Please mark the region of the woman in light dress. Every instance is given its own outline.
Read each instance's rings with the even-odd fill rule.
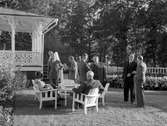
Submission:
[[[69,60],[70,63],[69,68],[69,77],[68,78],[72,80],[77,80],[78,74],[78,67],[77,63],[72,55],[71,57],[70,55]]]
[[[51,61],[51,65],[50,68],[51,66],[49,73],[50,82],[53,88],[57,88],[58,87],[58,83],[62,82],[63,80],[63,66],[60,60],[59,56],[57,52],[55,52],[53,56],[52,63]]]

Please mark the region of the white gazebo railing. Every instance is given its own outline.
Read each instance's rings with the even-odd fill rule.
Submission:
[[[0,51],[0,64],[3,63],[5,63],[13,61],[13,63],[17,66],[15,67],[19,66],[23,66],[21,67],[28,66],[41,66],[41,68],[43,63],[42,58],[42,53],[38,52],[26,51],[14,51],[16,52],[8,51]],[[14,61],[13,59],[14,57]]]
[[[10,51],[6,50],[0,50],[0,65],[4,63],[11,63],[13,64],[15,68],[17,68],[21,66],[21,70],[24,71],[39,71],[43,72],[43,61],[44,55],[43,57],[44,51],[44,38],[45,34],[57,25],[58,19],[52,18],[48,18],[40,15],[29,13],[22,11],[4,8],[0,8],[0,30],[3,31],[11,32],[11,49]],[[31,51],[16,51],[15,49],[16,45],[15,40],[15,35],[17,32],[28,33],[32,34],[31,35],[32,40]]]
[[[167,68],[165,67],[148,67],[147,72],[147,73],[156,74],[163,74],[163,75],[167,74]]]

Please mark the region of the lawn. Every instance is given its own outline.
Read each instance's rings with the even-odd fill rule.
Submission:
[[[15,125],[13,126],[167,126],[167,92],[151,92],[147,91],[145,99],[146,103],[146,107],[144,108],[136,108],[136,106],[128,103],[125,104],[123,101],[123,94],[121,90],[113,90],[111,89],[107,95],[106,98],[107,105],[104,107],[100,105],[99,112],[97,113],[95,109],[91,109],[88,111],[88,115],[84,115],[83,110],[84,109],[79,109],[74,112],[71,111],[71,103],[72,99],[68,98],[68,105],[67,107],[61,106],[59,106],[57,110],[54,110],[54,108],[52,104],[44,104],[44,106],[41,111],[38,108],[38,102],[33,100],[33,94],[32,90],[25,90],[17,92],[16,102],[15,119]]]

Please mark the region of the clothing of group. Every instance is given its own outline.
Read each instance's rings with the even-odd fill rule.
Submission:
[[[88,63],[83,61],[78,61],[80,62],[74,62],[74,63],[69,65],[69,79],[78,80],[80,81],[78,82],[82,82],[81,83],[87,80],[87,79],[86,75],[89,70],[93,71],[94,73],[94,78],[95,80],[99,80],[103,85],[105,85],[106,79],[106,70],[105,66],[101,63],[97,64],[96,63],[92,63],[88,65]]]
[[[52,59],[48,61],[48,74],[49,80],[53,88],[57,88],[59,82],[61,82],[63,78],[63,67],[62,63],[58,60],[54,61]]]
[[[145,82],[145,76],[147,67],[145,63],[144,62],[136,64],[138,63],[135,62],[126,62],[124,68],[123,74],[124,86],[124,100],[126,103],[129,99],[129,91],[130,93],[130,97],[131,103],[134,103],[135,99],[136,99],[137,106],[140,107],[144,107],[144,99],[143,86]]]

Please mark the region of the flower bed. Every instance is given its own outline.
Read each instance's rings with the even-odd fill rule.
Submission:
[[[163,76],[165,77],[153,77],[147,76],[146,78],[146,82],[144,86],[144,89],[147,90],[167,90],[167,77]],[[110,87],[115,88],[123,88],[123,80],[121,76],[113,75],[112,77],[111,75],[109,79],[108,77],[108,82],[110,83]]]
[[[145,89],[154,90],[167,90],[167,77],[147,77],[146,80],[146,82],[144,86]]]

